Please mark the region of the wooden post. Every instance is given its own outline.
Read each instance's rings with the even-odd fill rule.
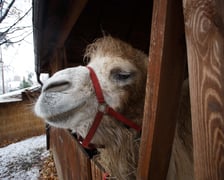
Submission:
[[[224,180],[224,10],[224,0],[184,0],[183,3],[184,7],[185,25],[187,45],[189,72],[189,76],[191,100],[192,121],[193,131],[194,158],[195,166],[194,168],[195,172],[195,179],[200,180]]]
[[[180,96],[181,86],[183,79],[184,69],[185,65],[186,53],[184,37],[184,27],[182,6],[182,2],[178,0],[154,0],[153,13],[151,31],[151,35],[149,59],[148,79],[147,81],[145,107],[144,112],[143,128],[140,149],[139,162],[138,166],[137,179],[142,180],[146,180],[150,179],[155,180],[161,180],[166,178],[168,168],[169,164],[172,145],[175,129],[176,120],[178,108],[178,104]]]

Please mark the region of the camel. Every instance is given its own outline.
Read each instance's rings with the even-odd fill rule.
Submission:
[[[110,176],[120,180],[129,180],[136,179],[136,173],[140,140],[140,135],[138,127],[141,127],[143,116],[144,103],[148,61],[148,56],[124,42],[111,36],[107,36],[98,39],[94,42],[87,46],[84,58],[89,61],[87,66],[79,66],[62,70],[55,73],[43,86],[42,91],[35,105],[35,111],[37,115],[53,126],[71,130],[84,140],[88,139],[85,146],[94,145],[100,153],[96,158],[105,169]],[[184,84],[181,106],[176,131],[167,179],[193,179],[193,167],[192,146],[191,125],[188,95],[188,87]],[[100,104],[94,84],[91,79],[91,71],[98,80],[104,102]],[[94,117],[101,111],[101,119],[89,140],[87,137],[94,122]],[[128,123],[121,122],[111,115],[106,112],[109,107],[123,117],[127,119]],[[129,123],[134,123],[134,127],[128,124]]]

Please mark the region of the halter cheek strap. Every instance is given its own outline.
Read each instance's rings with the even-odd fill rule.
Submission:
[[[82,145],[84,147],[89,149],[90,148],[97,147],[90,143],[90,142],[92,139],[104,115],[109,115],[113,117],[119,121],[123,123],[129,127],[134,129],[137,131],[141,131],[141,127],[132,121],[126,118],[122,115],[116,111],[105,102],[101,87],[99,83],[98,79],[94,71],[91,67],[87,66],[87,69],[88,67],[90,73],[90,77],[92,81],[93,85],[99,105],[98,106],[98,112],[96,113],[94,121],[87,135],[83,141],[81,138],[80,142]]]

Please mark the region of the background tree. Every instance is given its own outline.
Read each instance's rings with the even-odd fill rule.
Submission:
[[[12,0],[9,4],[5,10],[4,12],[4,7],[3,9],[5,1],[4,0],[0,0],[0,9],[1,7],[0,11],[1,15],[0,19],[0,23],[5,19],[9,12],[9,11],[15,2],[15,0]]]
[[[21,89],[25,88],[30,87],[33,85],[32,76],[33,78],[33,73],[29,73],[27,78],[27,80],[24,76],[22,82],[20,84],[19,88]]]
[[[18,49],[18,47],[22,44],[26,43],[30,43],[29,39],[31,38],[27,36],[33,35],[32,34],[32,25],[31,21],[26,21],[31,18],[30,17],[32,12],[32,7],[31,0],[25,0],[25,3],[30,3],[30,6],[25,6],[24,8],[24,0],[0,0],[0,60],[1,64],[0,83],[0,94],[7,92],[8,86],[4,86],[5,81],[9,82],[10,81],[8,77],[3,75],[5,74],[9,74],[6,67],[10,66],[12,61],[12,59],[10,63],[8,59],[6,61],[4,54],[4,53],[9,52],[13,49]],[[14,51],[14,56],[16,60],[17,54],[18,53]],[[22,82],[25,84],[25,80]],[[14,44],[18,44],[16,45],[14,47]],[[3,51],[3,56],[2,54]],[[3,78],[5,77],[6,79]]]
[[[11,23],[4,26],[1,26],[0,31],[0,46],[4,44],[4,45],[8,46],[12,44],[21,42],[23,40],[32,33],[32,26],[23,26],[19,25],[19,22],[21,22],[27,14],[31,12],[32,8],[31,6],[24,14],[20,9],[16,8],[18,7],[13,6],[17,0],[0,0],[0,24],[2,25],[6,19],[11,17],[12,16],[16,17],[16,21]]]

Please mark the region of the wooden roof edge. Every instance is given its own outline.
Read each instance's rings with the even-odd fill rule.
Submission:
[[[44,0],[46,1],[38,0],[33,0],[33,29],[34,43],[35,65],[35,69],[37,74],[48,71],[50,69],[46,69],[45,65],[49,63],[53,59],[54,55],[58,48],[62,48],[72,29],[78,19],[88,0],[77,0],[71,1],[66,4],[59,0]]]

